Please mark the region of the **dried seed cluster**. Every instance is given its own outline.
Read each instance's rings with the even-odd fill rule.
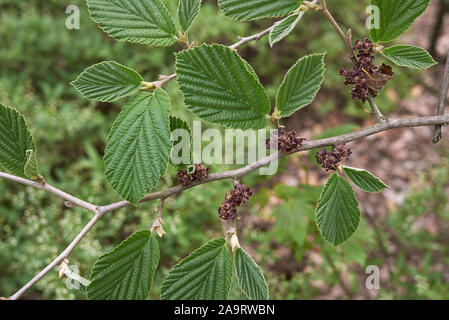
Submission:
[[[203,167],[203,165],[201,164],[194,164],[187,169],[185,170],[179,170],[177,174],[177,178],[178,182],[184,186],[189,186],[192,182],[197,181],[201,181],[208,178],[210,169],[207,167]]]
[[[290,153],[296,150],[303,145],[303,142],[307,139],[298,137],[296,132],[294,130],[287,132],[283,129],[279,129],[278,131],[273,133],[271,137],[266,140],[266,144],[268,149],[276,149],[276,145],[275,142],[277,137],[277,150],[278,150],[284,153]]]
[[[316,153],[316,158],[317,162],[327,171],[333,170],[337,170],[337,165],[340,164],[342,159],[345,158],[348,160],[352,152],[349,148],[347,150],[344,145],[346,144],[342,143],[333,147],[329,153],[326,149],[322,149]]]
[[[243,203],[249,200],[253,193],[250,188],[245,185],[237,183],[234,187],[230,194],[225,194],[225,200],[218,209],[219,218],[224,219],[222,220],[234,219],[238,217],[238,212],[237,208]]]
[[[353,50],[357,52],[357,61],[351,70],[344,68],[340,70],[340,75],[345,76],[345,85],[354,85],[352,92],[352,98],[355,100],[361,100],[363,103],[367,100],[369,92],[369,80],[373,79],[377,68],[374,64],[374,44],[367,38],[363,41],[357,40],[354,45]]]

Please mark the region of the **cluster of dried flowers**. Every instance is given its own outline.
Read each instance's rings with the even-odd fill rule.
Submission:
[[[386,83],[394,74],[391,67],[383,64],[379,68],[374,65],[374,44],[367,38],[363,41],[357,40],[352,49],[357,52],[356,56],[357,60],[354,64],[351,70],[344,68],[340,70],[340,75],[345,76],[345,85],[353,85],[352,94],[352,98],[355,100],[360,100],[364,103],[367,99],[371,91],[374,96],[384,87]]]
[[[237,183],[234,187],[230,194],[225,194],[225,200],[218,209],[218,213],[220,218],[224,220],[233,219],[238,218],[238,207],[243,203],[249,200],[253,193],[250,188],[243,184]]]
[[[317,162],[327,171],[333,170],[337,170],[337,166],[341,163],[342,159],[346,158],[348,160],[352,152],[349,148],[347,150],[344,145],[346,144],[342,143],[334,146],[329,153],[326,149],[322,149],[316,153],[316,158]]]
[[[207,167],[203,167],[203,165],[201,164],[194,164],[187,169],[185,170],[179,170],[177,174],[177,178],[178,182],[184,186],[189,186],[192,182],[197,181],[201,181],[208,178],[210,169]]]

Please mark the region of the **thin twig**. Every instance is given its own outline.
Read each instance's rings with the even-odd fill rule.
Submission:
[[[330,22],[337,32],[338,34],[345,44],[347,48],[350,57],[353,62],[354,62],[358,61],[354,54],[353,47],[351,41],[342,30],[341,28],[331,14],[328,9],[326,4],[326,0],[321,0],[320,2],[322,7],[322,11],[326,17]]]
[[[158,88],[162,88],[163,84],[164,85],[171,80],[177,77],[177,74],[172,74],[167,76],[163,75],[160,75],[160,79],[158,81],[150,82],[144,82],[146,81],[141,82],[142,86],[142,90],[150,90],[150,91],[154,90]]]
[[[321,0],[322,11],[327,18],[333,26],[346,46],[350,57],[353,63],[356,64],[357,62],[357,57],[355,56],[350,35],[348,36],[344,33],[339,25],[333,17],[329,11],[326,4],[326,0]],[[388,121],[388,120],[381,112],[377,105],[373,96],[370,93],[368,96],[368,101],[373,111],[373,113],[377,120],[381,123]]]
[[[40,272],[22,288],[9,298],[9,300],[16,300],[20,297],[31,287],[41,279],[48,273],[65,260],[75,248],[78,244],[98,221],[104,214],[96,214],[82,230],[64,251],[46,267]]]
[[[449,89],[449,51],[448,53],[445,68],[442,87],[441,92],[438,108],[438,115],[443,115],[445,107],[447,96]],[[441,140],[442,136],[442,125],[437,125],[439,126],[435,126],[434,133],[433,143],[437,143]]]
[[[2,178],[26,185],[31,186],[35,188],[43,190],[55,195],[60,198],[67,201],[72,204],[78,207],[83,208],[91,212],[95,213],[99,213],[98,207],[92,204],[80,199],[54,187],[47,183],[41,183],[33,181],[2,172],[0,172],[0,178]]]

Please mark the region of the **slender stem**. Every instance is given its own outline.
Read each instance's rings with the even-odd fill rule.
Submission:
[[[72,204],[78,207],[83,208],[94,213],[98,213],[98,207],[92,204],[80,199],[54,187],[47,183],[41,183],[33,181],[2,172],[0,172],[0,178],[2,178],[26,185],[31,186],[35,188],[43,190],[55,195],[60,198],[67,201]]]
[[[428,117],[421,117],[405,119],[392,119],[386,122],[379,123],[375,125],[362,130],[330,138],[308,141],[304,142],[302,146],[294,152],[289,154],[275,153],[246,166],[238,169],[211,174],[208,178],[201,181],[195,182],[188,186],[179,185],[165,190],[152,193],[145,196],[142,200],[142,202],[163,198],[166,198],[202,184],[220,180],[241,178],[247,174],[256,170],[278,159],[295,153],[322,147],[335,145],[339,143],[346,143],[357,140],[388,130],[396,128],[401,128],[425,126],[432,126],[440,124],[449,124],[449,116],[432,116]],[[105,206],[99,207],[99,212],[105,213],[132,205],[127,201],[121,201]]]
[[[371,94],[368,97],[368,101],[373,111],[374,116],[377,118],[378,122],[384,122],[389,120],[382,114],[375,101],[375,100]]]
[[[231,49],[235,50],[242,45],[246,43],[250,42],[254,40],[258,40],[260,39],[267,34],[273,29],[276,24],[275,22],[275,24],[259,33],[255,34],[251,36],[245,37],[239,37],[239,41],[228,47]]]
[[[448,53],[445,68],[443,79],[443,81],[440,98],[438,108],[438,115],[443,115],[447,98],[447,96],[449,89],[449,51]],[[434,134],[433,143],[437,143],[441,140],[442,136],[442,127],[441,125],[437,125],[434,129]]]

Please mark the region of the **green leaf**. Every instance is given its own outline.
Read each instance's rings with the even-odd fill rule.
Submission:
[[[191,135],[191,130],[189,125],[183,120],[179,118],[172,116],[170,116],[170,131],[172,132],[177,129],[182,129],[187,130]]]
[[[107,61],[93,65],[82,72],[78,78],[71,83],[78,91],[86,97],[92,99],[105,102],[111,102],[136,93],[140,90],[143,79],[136,71],[113,61]]]
[[[87,289],[87,297],[91,300],[146,300],[152,285],[154,276],[159,259],[159,246],[154,234],[147,230],[143,230],[133,234],[111,251],[99,257],[92,270],[90,277],[91,282]]]
[[[170,99],[166,92],[161,89],[156,89],[153,94],[147,93],[141,93],[126,105],[114,123],[109,136],[104,158],[105,166],[105,174],[112,187],[125,199],[135,204],[157,184],[161,176],[165,173],[167,166],[172,146],[169,124]]]
[[[382,55],[387,58],[393,62],[397,65],[417,69],[426,69],[432,66],[438,64],[425,49],[419,47],[406,45],[398,45],[387,48],[382,51]]]
[[[348,178],[356,185],[361,189],[366,192],[374,193],[379,192],[390,187],[387,185],[377,177],[372,174],[366,170],[344,166],[343,167],[345,172]]]
[[[232,278],[232,271],[231,256],[224,238],[218,238],[207,243],[193,252],[173,268],[169,273],[162,285],[161,292],[161,300],[227,300]]]
[[[318,228],[323,238],[336,246],[346,241],[356,230],[360,221],[360,212],[358,207],[358,203],[353,190],[347,181],[335,172],[329,179],[322,191],[321,196],[318,202],[316,210],[316,220]]]
[[[11,108],[0,103],[0,166],[14,175],[26,178],[33,178],[37,170],[36,156],[36,147],[23,115],[19,113],[16,109]],[[36,170],[32,170],[34,166]]]
[[[274,28],[270,31],[269,36],[269,41],[271,48],[276,43],[280,41],[288,35],[294,29],[297,24],[301,19],[303,15],[303,12],[297,14],[288,16],[288,17],[282,20],[274,26]]]
[[[88,0],[88,6],[91,18],[108,34],[115,39],[119,41],[127,41],[133,43],[147,44],[153,46],[169,46],[175,42],[176,28],[174,23],[167,9],[161,0]]]
[[[236,274],[238,280],[239,286],[248,298],[254,300],[268,300],[269,294],[267,284],[263,275],[261,269],[249,255],[241,248],[237,248],[234,255],[234,262]]]
[[[279,109],[281,117],[288,117],[296,111],[311,103],[314,99],[321,86],[324,79],[324,74],[325,70],[324,63],[324,58],[325,54],[314,54],[299,59],[296,63],[287,73],[278,91],[277,98],[277,108]]]
[[[189,146],[190,160],[192,160],[192,151],[191,144],[192,146],[191,135],[191,129],[187,123],[183,120],[176,117],[170,116],[170,131],[172,134],[172,140],[174,144],[179,143],[177,142],[183,138],[179,137],[179,139],[175,140],[174,140],[173,136],[173,132],[178,129],[183,129],[187,131],[189,135]],[[178,169],[184,169],[186,166],[186,164],[176,164],[176,165],[171,162],[174,165],[178,167]],[[172,161],[175,152],[175,148],[173,148],[171,154],[170,161]]]
[[[26,177],[30,177],[29,178],[34,180],[38,179],[39,175],[38,165],[35,150],[31,149],[30,149],[26,151],[26,153],[27,161],[24,167],[24,172]]]
[[[380,24],[378,29],[374,28],[370,29],[370,37],[373,42],[388,42],[398,37],[410,27],[416,19],[418,17],[425,12],[431,0],[371,0],[371,4],[378,7],[380,12],[379,22]]]
[[[186,32],[189,28],[199,13],[200,8],[202,0],[179,0],[178,13],[178,20],[182,29],[183,32]]]
[[[246,21],[263,18],[267,18],[284,16],[292,12],[299,7],[302,1],[298,0],[275,0],[277,1],[269,0],[219,0],[218,3],[221,9],[224,11],[225,15],[233,19],[242,21]]]
[[[265,127],[267,123],[266,115],[270,110],[270,101],[264,89],[252,70],[248,68],[249,64],[242,60],[234,50],[220,45],[203,45],[193,49],[185,50],[176,55],[176,64],[179,86],[184,96],[187,107],[198,116],[204,120],[232,128],[243,129],[257,129]]]

